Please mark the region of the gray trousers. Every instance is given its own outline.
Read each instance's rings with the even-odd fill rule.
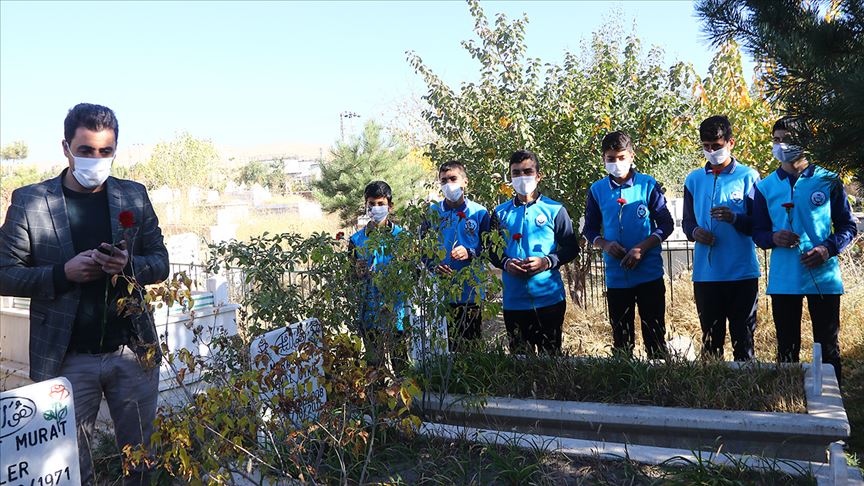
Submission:
[[[61,368],[60,375],[66,377],[72,385],[75,410],[82,485],[94,485],[93,465],[91,450],[94,427],[103,394],[107,402],[114,426],[116,443],[121,452],[125,445],[149,444],[153,430],[158,394],[159,369],[145,370],[141,367],[134,352],[126,346],[121,346],[116,352],[92,354],[67,353]],[[147,476],[143,468],[137,468],[138,472],[124,478],[124,484],[146,484]]]

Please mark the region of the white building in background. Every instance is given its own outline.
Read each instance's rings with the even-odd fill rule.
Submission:
[[[271,156],[268,158],[259,158],[257,160],[269,166],[277,164],[281,161],[284,174],[288,180],[305,185],[309,185],[312,181],[320,179],[321,173],[320,164],[320,160],[316,159],[307,159],[292,157]]]

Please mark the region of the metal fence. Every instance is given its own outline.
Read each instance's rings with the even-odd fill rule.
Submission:
[[[661,246],[663,262],[664,275],[669,281],[668,290],[671,302],[675,300],[673,280],[681,274],[692,270],[694,244],[688,240],[664,241]],[[582,303],[584,307],[595,305],[605,306],[605,296],[606,286],[605,282],[606,268],[602,250],[591,248],[587,253],[587,270],[585,285],[585,295]]]
[[[664,241],[661,247],[664,271],[664,278],[668,279],[667,291],[672,304],[675,300],[674,279],[685,273],[692,271],[694,243],[684,240]],[[585,253],[588,260],[584,292],[581,304],[586,308],[593,306],[606,306],[605,262],[601,250],[592,248]],[[240,302],[248,290],[248,284],[242,272],[236,269],[229,269],[220,272],[228,281],[229,299],[233,302]],[[190,277],[193,283],[193,290],[205,290],[207,279],[212,276],[203,265],[187,264],[171,264],[171,273],[183,271]],[[292,272],[285,272],[283,276],[283,284],[297,285],[306,292],[311,292],[313,284],[303,269]],[[763,267],[763,279],[767,274],[767,259],[763,251],[758,251],[760,263]]]
[[[169,268],[171,275],[181,272],[185,272],[192,282],[192,291],[207,291],[207,280],[214,275],[204,265],[179,263],[171,263]],[[222,269],[219,274],[227,279],[229,302],[241,303],[248,290],[250,284],[247,280],[246,276],[240,269]],[[313,283],[305,270],[300,269],[292,272],[285,271],[282,275],[282,285],[297,285],[304,296],[308,296],[312,291]]]
[[[663,259],[664,277],[668,281],[667,290],[671,306],[675,301],[675,289],[674,280],[686,273],[692,272],[693,266],[693,254],[695,243],[685,240],[664,241],[661,247],[661,254]],[[605,293],[606,289],[605,278],[605,263],[602,250],[592,248],[589,252],[587,258],[589,258],[584,297],[581,303],[584,308],[595,306],[601,306],[606,309]],[[760,284],[766,284],[770,257],[770,251],[757,249],[757,257],[761,269]]]

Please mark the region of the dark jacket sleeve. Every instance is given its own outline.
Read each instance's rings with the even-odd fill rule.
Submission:
[[[55,271],[55,265],[32,266],[32,259],[30,234],[31,230],[26,212],[26,202],[29,196],[23,192],[26,188],[14,190],[11,197],[11,204],[7,212],[4,224],[0,228],[0,295],[22,297],[51,299],[55,297],[54,277]]]
[[[566,264],[575,259],[579,252],[578,239],[576,234],[573,229],[572,221],[565,207],[562,206],[556,216],[554,223],[554,231],[556,246],[555,250],[546,256],[550,259],[551,266],[550,269],[554,269]]]
[[[479,235],[477,248],[468,249],[469,253],[472,258],[475,258],[485,250],[484,236],[490,232],[491,224],[491,219],[489,211],[487,210],[481,219],[479,224],[478,235]]]
[[[759,182],[758,176],[749,193],[744,197],[745,209],[745,214],[735,214],[734,219],[732,223],[737,231],[745,235],[752,236],[753,228],[753,205],[755,193],[755,183]]]
[[[667,206],[665,197],[661,191],[659,184],[654,188],[649,196],[648,207],[651,220],[655,223],[656,228],[652,235],[658,237],[661,242],[666,240],[674,230],[674,220]]]
[[[832,233],[822,244],[828,249],[829,253],[832,257],[843,251],[851,242],[857,234],[857,221],[852,213],[846,192],[842,185],[838,184],[831,192],[831,214],[833,229]]]
[[[586,198],[585,219],[582,234],[588,242],[589,246],[593,246],[594,241],[601,236],[602,220],[602,214],[600,209],[589,188]]]
[[[763,249],[769,249],[774,248],[773,235],[773,226],[767,206],[767,203],[764,197],[757,187],[754,192],[753,209],[753,218],[752,237],[756,245]]]
[[[695,215],[693,197],[689,189],[685,185],[684,190],[682,224],[682,229],[687,239],[692,242],[695,241],[693,234],[698,226]]]
[[[504,269],[507,259],[503,254],[499,257],[496,249],[488,245],[483,250],[487,252],[490,262],[496,267],[500,269]],[[503,231],[500,226],[500,222],[497,214],[493,211],[490,215],[490,225],[489,232],[497,232],[502,239],[504,238]]]
[[[130,263],[136,279],[140,285],[149,285],[165,280],[169,274],[169,256],[163,240],[163,236],[154,210],[145,189],[141,185],[143,201],[143,220],[140,226],[140,230],[136,236],[140,243],[138,253],[133,253]]]

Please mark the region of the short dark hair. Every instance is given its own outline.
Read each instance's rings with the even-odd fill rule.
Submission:
[[[76,131],[79,127],[83,127],[93,131],[101,131],[107,129],[113,129],[116,141],[119,136],[119,124],[113,111],[109,108],[99,105],[87,103],[79,103],[70,109],[64,121],[64,133],[66,142],[71,143]]]
[[[370,198],[376,199],[377,198],[386,197],[388,201],[388,204],[392,204],[392,191],[390,186],[385,181],[373,181],[366,186],[364,190],[364,202]]]
[[[540,170],[540,165],[538,160],[536,154],[528,150],[521,149],[516,151],[511,155],[508,167],[513,165],[518,164],[526,160],[532,160],[535,165],[535,169],[538,173]]]
[[[700,140],[705,141],[712,141],[721,138],[726,141],[728,141],[733,137],[732,127],[728,117],[721,115],[715,115],[706,119],[701,123],[699,128]]]
[[[439,174],[448,171],[453,170],[457,170],[461,172],[463,176],[467,176],[467,172],[464,164],[457,160],[450,160],[440,165],[438,171]]]
[[[772,129],[772,133],[777,130],[786,130],[791,134],[793,143],[803,147],[807,145],[812,136],[812,132],[808,123],[803,118],[796,116],[785,116],[775,122]]]
[[[601,152],[604,153],[609,150],[617,151],[628,150],[633,151],[633,145],[631,137],[626,132],[620,131],[615,131],[607,134],[603,139],[601,143]]]

